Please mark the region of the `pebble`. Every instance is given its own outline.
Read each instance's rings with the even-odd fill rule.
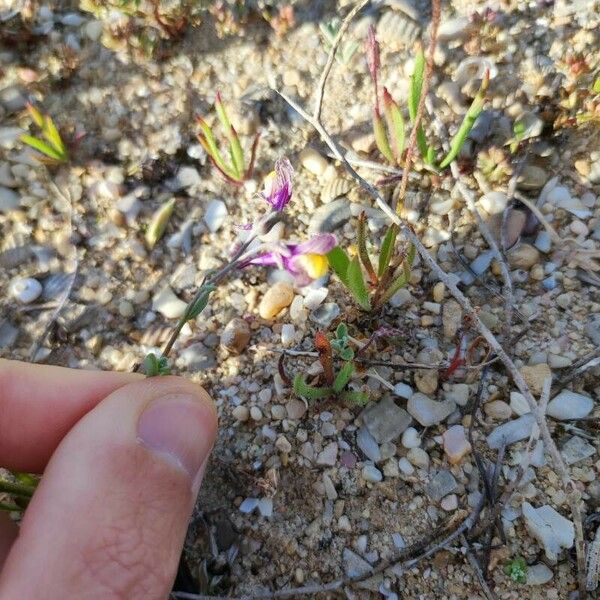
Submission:
[[[405,305],[410,304],[414,301],[414,298],[410,292],[410,291],[405,288],[402,288],[391,297],[390,301],[390,305],[396,308],[399,308]]]
[[[479,202],[481,206],[489,215],[493,215],[503,213],[507,206],[508,200],[507,196],[504,192],[492,191],[483,195]]]
[[[398,467],[401,472],[406,475],[411,475],[413,474],[415,469],[414,468],[410,461],[405,457],[403,457],[398,460]]]
[[[410,463],[418,468],[428,469],[430,460],[429,456],[426,451],[421,448],[417,447],[418,448],[411,448],[407,453],[406,457]]]
[[[20,203],[20,197],[17,193],[10,189],[2,186],[0,186],[0,213],[7,213],[18,208]]]
[[[220,337],[220,344],[229,351],[235,354],[241,353],[246,347],[249,342],[251,335],[250,326],[244,319],[237,317],[229,321],[223,330]]]
[[[517,180],[517,188],[523,190],[538,190],[542,188],[547,181],[549,177],[548,173],[543,169],[534,165],[526,165],[523,169]]]
[[[18,337],[19,333],[19,329],[12,324],[9,320],[2,320],[0,323],[0,349],[8,349],[12,348]]]
[[[510,406],[506,402],[499,400],[488,402],[484,405],[484,412],[490,417],[494,419],[501,420],[506,420],[510,418],[512,411]]]
[[[543,253],[547,253],[551,251],[552,240],[550,234],[545,230],[539,232],[535,240],[534,245],[539,251]]]
[[[11,296],[21,303],[26,304],[33,302],[41,295],[43,288],[40,282],[33,278],[16,278],[11,281],[8,287],[8,290]]]
[[[442,422],[455,410],[456,406],[454,402],[446,400],[442,401],[433,400],[424,394],[419,392],[413,395],[408,401],[407,406],[408,413],[413,417],[422,425],[426,427],[434,425]]]
[[[359,448],[368,459],[376,463],[381,460],[381,451],[374,437],[369,432],[365,427],[359,429],[356,439],[357,445]]]
[[[567,390],[563,390],[555,397],[550,401],[547,407],[547,414],[557,419],[562,420],[585,418],[590,414],[594,406],[594,401],[590,397]]]
[[[340,315],[340,309],[337,303],[330,302],[321,305],[310,314],[310,319],[321,327],[326,328]]]
[[[450,494],[443,498],[440,503],[441,508],[447,512],[452,512],[458,509],[458,498],[456,494]]]
[[[177,362],[190,370],[199,371],[213,368],[216,364],[216,356],[213,350],[209,349],[203,343],[199,342],[189,346],[180,352]]]
[[[510,406],[513,411],[516,415],[521,416],[531,412],[528,404],[525,398],[521,393],[514,391],[510,393]]]
[[[577,436],[573,436],[567,440],[560,450],[566,463],[570,465],[581,461],[594,455],[596,451],[594,447],[584,439]]]
[[[317,177],[322,176],[328,166],[328,162],[319,152],[312,148],[304,148],[299,155],[301,165]]]
[[[442,310],[442,321],[444,336],[448,339],[453,339],[461,325],[462,319],[462,309],[456,300],[450,299],[444,303]]]
[[[326,496],[329,500],[333,501],[337,499],[338,495],[335,487],[330,477],[325,472],[323,475],[323,484],[325,491]]]
[[[460,406],[466,406],[469,398],[470,389],[468,384],[460,383],[452,384],[446,392],[444,397],[445,399],[453,402]]]
[[[442,282],[437,282],[433,288],[432,295],[435,302],[439,304],[443,301],[445,292],[445,284]],[[439,314],[439,310],[438,312],[437,314]]]
[[[130,318],[135,315],[135,310],[131,302],[127,300],[120,300],[118,307],[118,311],[121,316],[125,318]]]
[[[527,585],[543,585],[549,582],[553,577],[553,572],[548,566],[543,563],[538,563],[528,567],[527,570],[526,581]]]
[[[495,428],[487,437],[488,446],[493,449],[499,449],[503,443],[509,445],[525,439],[529,437],[535,421],[534,416],[530,413],[522,416],[517,419],[502,424]]]
[[[549,365],[544,363],[522,367],[520,371],[527,384],[535,395],[539,395],[542,391],[544,382],[548,377],[551,377],[551,371]]]
[[[304,298],[303,304],[305,308],[312,311],[318,308],[326,298],[328,294],[328,289],[325,287],[320,287],[322,288],[310,289]]]
[[[313,212],[308,225],[308,232],[309,236],[313,236],[319,233],[332,232],[344,225],[352,217],[351,207],[349,201],[345,198],[340,198],[317,208]]]
[[[157,311],[167,318],[172,319],[180,318],[184,313],[187,307],[186,303],[179,299],[169,286],[165,286],[156,294],[154,296],[152,300],[152,310]]]
[[[267,518],[271,517],[273,513],[273,502],[272,498],[263,498],[258,501],[257,507],[261,516]]]
[[[285,409],[286,408],[288,418],[292,420],[299,420],[303,417],[306,412],[307,408],[304,402],[297,399],[292,399],[287,402]]]
[[[351,578],[364,576],[371,571],[371,565],[358,555],[348,548],[344,548],[343,553],[343,561],[345,574]]]
[[[293,344],[295,337],[296,332],[294,324],[283,324],[281,330],[281,341],[283,346],[289,346]]]
[[[280,311],[289,306],[294,298],[294,294],[292,285],[286,282],[278,282],[268,289],[261,301],[259,307],[259,311],[260,317],[266,320],[272,320]]]
[[[595,345],[600,346],[600,313],[595,313],[597,314],[590,315],[586,324],[585,323],[584,331],[587,336]]]
[[[538,508],[534,508],[530,503],[524,502],[522,506],[522,511],[526,526],[531,535],[537,539],[544,549],[547,558],[554,564],[557,560],[562,548],[568,549],[572,547],[574,542],[574,527],[573,523],[558,513],[555,509],[548,505],[544,505]]]
[[[421,444],[421,439],[417,431],[414,427],[408,427],[402,434],[401,442],[404,447],[408,449],[419,447]]]
[[[529,269],[539,262],[540,258],[540,252],[536,247],[529,244],[520,244],[509,251],[507,256],[509,264],[512,268]]]
[[[246,422],[250,416],[250,411],[246,406],[240,405],[233,408],[232,415],[236,421],[242,422]]]
[[[280,435],[277,439],[275,443],[275,447],[281,452],[288,454],[292,451],[292,446],[288,439],[284,435]]]
[[[368,482],[375,483],[382,481],[383,477],[382,473],[378,468],[373,465],[368,465],[368,464],[363,467],[362,472],[362,476],[364,480]]]
[[[390,396],[384,398],[377,403],[370,404],[361,414],[361,418],[367,430],[372,435],[376,442],[380,444],[393,441],[399,437],[406,429],[410,424],[412,420],[409,414],[403,409],[397,406]]]
[[[208,204],[204,213],[203,219],[211,233],[217,232],[221,227],[227,218],[228,214],[226,203],[218,199],[213,199]]]
[[[450,464],[454,465],[460,463],[465,455],[471,451],[471,445],[466,437],[465,428],[461,425],[453,425],[446,430],[443,435],[443,440],[444,450]]]
[[[253,420],[257,422],[261,420],[264,417],[260,408],[256,406],[252,406],[250,410],[250,416]]]
[[[435,502],[439,502],[442,498],[455,491],[458,486],[456,479],[450,471],[442,469],[435,473],[427,485],[426,488],[427,495]]]
[[[318,465],[325,466],[334,466],[336,462],[338,450],[338,445],[336,442],[332,442],[327,444],[323,450],[318,454],[316,461]]]
[[[402,383],[397,383],[394,387],[394,394],[399,397],[406,399],[408,399],[412,396],[414,392],[411,386],[407,384],[400,382]]]

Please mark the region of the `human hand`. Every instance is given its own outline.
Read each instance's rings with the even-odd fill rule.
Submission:
[[[42,600],[99,599],[106,600],[167,599],[175,575],[189,519],[216,433],[217,419],[213,403],[202,388],[177,377],[144,378],[139,375],[75,370],[0,360],[0,466],[19,471],[45,473],[28,507],[19,531],[5,513],[0,513],[0,600],[31,599]]]

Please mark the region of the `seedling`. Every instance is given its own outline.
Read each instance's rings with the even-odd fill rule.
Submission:
[[[347,347],[347,329],[343,324],[338,327],[335,340],[331,343],[323,332],[317,332],[315,336],[315,347],[319,354],[319,359],[323,368],[323,372],[320,378],[319,385],[310,385],[306,383],[303,376],[299,373],[293,379],[293,389],[296,394],[310,401],[332,398],[336,398],[356,404],[363,405],[367,403],[368,397],[364,392],[349,390],[347,387],[354,372],[354,366],[350,358],[345,360],[336,374],[333,363],[333,343],[337,342],[344,349],[352,351]],[[344,352],[345,356],[350,356],[350,352]]]
[[[69,154],[66,146],[62,139],[60,134],[51,117],[43,114],[36,108],[32,105],[28,104],[27,109],[35,125],[39,128],[44,139],[28,134],[23,134],[19,139],[24,143],[43,155],[43,157],[39,157],[39,161],[49,164],[59,164],[69,162]]]
[[[328,54],[336,39],[341,25],[340,19],[335,18],[328,21],[319,23],[319,28],[324,39],[327,52]],[[358,48],[359,44],[352,40],[350,40],[339,46],[335,55],[335,59],[343,66],[347,65],[350,61]]]
[[[348,289],[359,306],[365,311],[379,310],[400,289],[408,284],[410,277],[410,270],[415,258],[415,247],[411,244],[407,250],[396,252],[396,240],[398,232],[398,226],[394,224],[388,227],[380,249],[376,271],[371,261],[367,247],[366,216],[364,212],[359,217],[357,232],[358,248],[358,255],[351,259],[344,249],[337,246],[327,254],[329,264],[344,286]]]
[[[520,557],[517,557],[508,562],[504,569],[505,574],[509,576],[514,582],[522,584],[526,582],[527,576],[527,564],[524,558]]]
[[[259,139],[259,134],[256,135],[252,144],[250,160],[246,163],[243,149],[236,131],[230,121],[229,116],[220,94],[217,93],[214,106],[228,145],[229,161],[224,158],[218,145],[212,129],[203,118],[197,116],[197,121],[201,129],[198,138],[213,165],[226,180],[236,185],[240,185],[252,176],[256,151]]]
[[[344,360],[348,361],[354,359],[354,351],[348,344],[349,341],[347,324],[343,323],[340,323],[337,328],[335,334],[335,338],[330,341],[332,349]]]

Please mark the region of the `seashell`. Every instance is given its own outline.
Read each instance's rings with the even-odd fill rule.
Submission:
[[[455,81],[461,88],[470,83],[477,81],[482,80],[488,70],[490,79],[495,78],[498,72],[494,62],[488,57],[473,56],[465,58],[458,66],[455,73]]]
[[[349,180],[338,175],[332,178],[325,183],[322,189],[320,197],[322,202],[325,204],[347,194],[353,186]]]
[[[412,45],[419,37],[421,32],[421,28],[419,24],[406,15],[400,12],[391,10],[393,11],[387,11],[381,16],[377,25],[377,33],[379,40],[393,48]]]
[[[9,285],[9,290],[10,295],[23,304],[29,304],[38,298],[42,292],[42,285],[36,279],[30,278],[16,278],[18,279],[13,279]]]
[[[384,4],[392,8],[392,9],[396,9],[402,12],[413,20],[418,22],[420,19],[420,14],[418,10],[410,0],[384,0]]]

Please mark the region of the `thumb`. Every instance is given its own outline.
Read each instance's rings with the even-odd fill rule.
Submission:
[[[214,406],[204,389],[184,380],[172,377],[160,377],[129,384],[115,391],[78,422],[59,445],[26,512],[19,535],[5,563],[0,580],[0,598],[43,598],[47,600],[84,597],[91,599],[165,600],[175,575],[188,521],[215,436],[217,420]]]

